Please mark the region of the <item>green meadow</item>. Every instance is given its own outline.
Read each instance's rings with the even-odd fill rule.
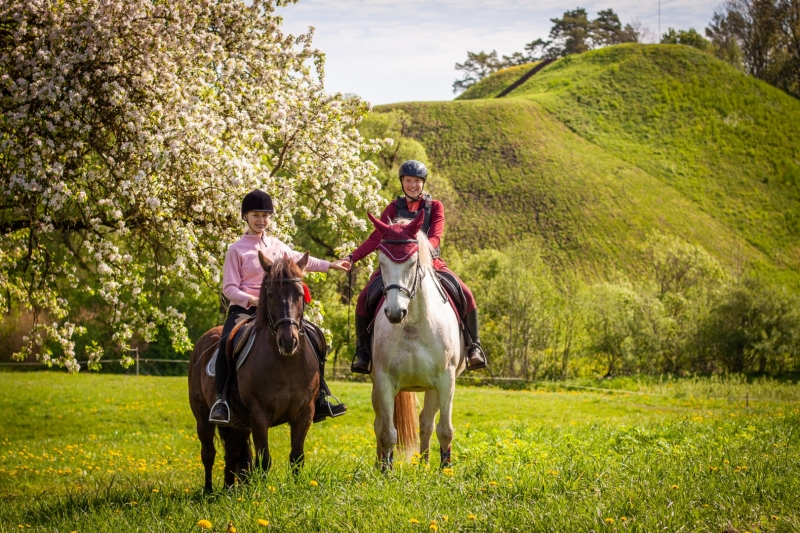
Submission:
[[[268,474],[256,473],[229,491],[221,488],[222,471],[218,456],[213,495],[202,493],[202,468],[184,377],[145,377],[39,372],[31,373],[0,373],[0,414],[4,422],[0,437],[0,531],[201,531],[198,521],[216,531],[294,531],[800,531],[800,386],[767,379],[747,382],[742,378],[706,378],[643,382],[631,378],[579,383],[599,390],[550,383],[516,391],[460,385],[456,392],[454,460],[452,468],[443,471],[414,457],[397,465],[394,473],[382,474],[375,469],[369,383],[337,382],[332,389],[350,406],[347,416],[315,425],[308,436],[305,468],[297,478],[288,473],[288,427],[274,428],[270,436],[275,466]]]

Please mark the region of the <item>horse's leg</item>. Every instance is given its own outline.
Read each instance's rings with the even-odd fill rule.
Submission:
[[[291,449],[289,457],[291,470],[294,475],[298,475],[304,462],[304,443],[312,421],[311,413],[309,412],[307,417],[303,417],[303,420],[296,421],[290,425],[290,431]]]
[[[440,467],[444,468],[450,465],[451,461],[450,454],[454,431],[452,420],[452,407],[455,388],[455,381],[454,380],[443,380],[438,389],[440,417],[437,426],[437,435],[440,446]]]
[[[240,466],[245,447],[249,446],[249,431],[235,428],[230,428],[225,439],[225,469],[224,480],[226,487],[230,487],[234,485],[240,473]]]
[[[204,466],[205,474],[204,490],[211,493],[213,489],[212,482],[212,477],[213,467],[215,460],[216,453],[214,441],[216,427],[217,426],[207,421],[207,413],[204,419],[203,416],[197,417],[197,432],[201,445],[201,459]]]
[[[237,473],[235,474],[241,479],[245,479],[252,466],[252,456],[250,444],[250,430],[242,430],[241,445],[237,461],[236,468]]]
[[[376,461],[375,466],[380,467],[382,463],[381,462],[383,455],[379,435],[381,435],[382,430],[381,419],[381,406],[379,401],[379,397],[373,384],[372,397],[373,410],[375,414],[374,425],[374,433],[376,437]]]
[[[437,390],[429,390],[425,392],[423,408],[419,416],[420,432],[420,454],[425,462],[429,462],[429,452],[430,440],[434,429],[436,412],[439,410],[439,402]]]
[[[257,467],[267,473],[271,466],[271,457],[269,453],[268,440],[269,422],[265,416],[251,413],[251,428],[256,458],[255,462]]]
[[[382,471],[393,470],[393,453],[397,440],[397,432],[393,422],[395,392],[388,380],[376,377],[373,386],[372,402],[376,415],[374,427],[376,432],[378,458]]]

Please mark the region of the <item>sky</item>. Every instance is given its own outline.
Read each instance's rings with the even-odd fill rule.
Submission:
[[[559,17],[567,10],[583,6],[593,19],[599,10],[613,8],[624,25],[637,19],[652,30],[654,35],[658,32],[659,0],[580,1],[573,4],[558,0],[523,1],[517,0],[301,0],[278,11],[284,18],[284,29],[292,34],[305,33],[310,25],[315,28],[314,46],[326,53],[325,84],[328,91],[355,94],[376,105],[406,101],[449,100],[453,98],[452,83],[459,75],[453,65],[466,59],[466,51],[496,50],[500,56],[524,50],[524,45],[539,37],[546,38],[552,25],[550,18]],[[661,0],[661,32],[666,32],[668,27],[679,29],[695,28],[702,33],[722,0]]]

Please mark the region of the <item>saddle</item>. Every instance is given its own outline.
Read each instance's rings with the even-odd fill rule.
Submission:
[[[249,353],[255,338],[253,333],[255,322],[255,317],[251,317],[236,324],[229,334],[226,343],[226,354],[230,368],[238,369],[244,361]],[[214,377],[215,373],[217,352],[213,355],[206,368],[207,375]]]

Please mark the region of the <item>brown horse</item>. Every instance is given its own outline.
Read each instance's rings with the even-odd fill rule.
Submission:
[[[250,443],[251,431],[259,467],[267,471],[271,464],[268,443],[268,429],[287,422],[291,429],[290,463],[295,471],[303,464],[304,442],[314,415],[314,401],[318,394],[320,385],[319,367],[316,356],[304,332],[303,312],[304,308],[302,274],[308,260],[308,252],[296,264],[289,258],[278,259],[273,264],[259,251],[259,258],[265,274],[261,289],[254,332],[255,339],[249,355],[237,372],[238,394],[246,423],[235,424],[238,427],[219,427],[225,450],[225,485],[231,487],[237,476],[242,477],[252,466]],[[197,431],[201,444],[201,457],[205,470],[205,491],[212,491],[212,470],[216,453],[214,445],[215,424],[208,422],[211,407],[216,399],[214,378],[207,374],[206,367],[217,349],[222,327],[215,327],[204,334],[196,344],[189,364],[189,400],[197,425]],[[234,414],[236,399],[229,396]]]

